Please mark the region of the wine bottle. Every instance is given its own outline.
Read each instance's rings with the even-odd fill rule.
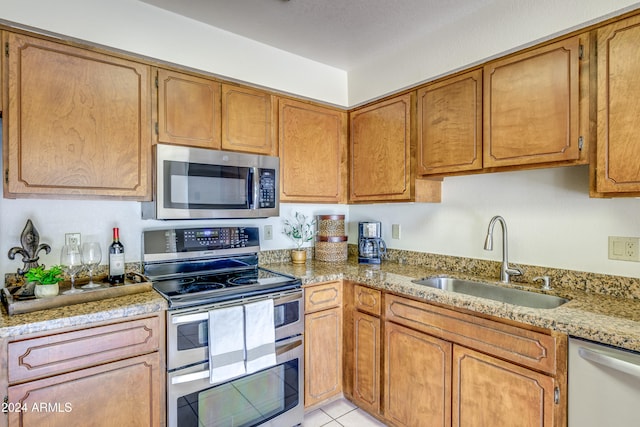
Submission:
[[[119,240],[119,228],[113,228],[113,241],[109,248],[109,270],[108,281],[112,284],[124,284],[125,263],[124,256],[124,246]]]

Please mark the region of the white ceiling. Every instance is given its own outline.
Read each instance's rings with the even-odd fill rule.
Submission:
[[[494,0],[179,0],[140,0],[146,3],[236,34],[324,64],[348,71],[367,62],[371,58],[380,56],[410,42],[473,13]]]

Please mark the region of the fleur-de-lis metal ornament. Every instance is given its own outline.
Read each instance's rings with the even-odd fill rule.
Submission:
[[[39,252],[44,250],[46,254],[50,253],[51,247],[47,244],[39,244],[39,233],[29,218],[21,234],[21,241],[22,247],[14,247],[10,249],[8,255],[9,259],[13,260],[18,253],[23,256],[22,260],[24,264],[22,269],[18,268],[17,272],[19,275],[23,275],[32,268],[38,267]]]

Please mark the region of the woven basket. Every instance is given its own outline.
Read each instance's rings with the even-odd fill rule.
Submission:
[[[323,237],[341,237],[345,236],[345,223],[344,221],[345,215],[317,215],[316,218],[318,234],[316,235]]]
[[[347,236],[332,236],[328,237],[322,236],[317,236],[315,246],[315,259],[320,261],[335,262],[346,261],[348,257],[348,249]]]

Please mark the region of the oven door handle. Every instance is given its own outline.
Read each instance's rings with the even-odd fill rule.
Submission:
[[[172,378],[171,383],[172,385],[190,382],[208,378],[210,374],[209,370],[202,371],[178,376]]]
[[[172,317],[171,323],[175,325],[184,323],[188,323],[200,321],[209,319],[209,312],[201,312],[203,313],[198,313],[185,315],[177,316]]]
[[[276,355],[281,355],[298,347],[304,342],[301,340],[296,340],[296,341],[289,343],[288,344],[276,347]]]
[[[210,373],[209,369],[205,369],[205,370],[193,373],[176,376],[170,379],[172,385],[190,382],[209,378]],[[286,353],[302,345],[304,341],[301,339],[296,339],[295,341],[276,347],[276,355],[281,355]]]

